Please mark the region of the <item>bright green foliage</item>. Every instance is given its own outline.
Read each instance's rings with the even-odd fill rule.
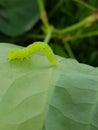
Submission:
[[[14,48],[19,48],[21,47],[13,45],[1,43],[0,46],[0,130],[98,130],[98,69],[87,65],[81,64],[74,60],[58,57],[59,63],[57,67],[52,66],[49,62],[45,56],[37,54],[33,55],[31,59],[20,61],[21,60],[8,61],[7,58],[8,51]]]

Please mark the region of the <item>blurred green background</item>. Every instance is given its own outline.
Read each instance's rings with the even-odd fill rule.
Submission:
[[[49,44],[55,53],[56,54],[66,58],[74,58],[80,62],[94,66],[98,66],[98,42],[97,44],[98,38],[98,8],[98,0],[46,0],[43,2],[42,0],[40,1],[44,4],[48,19],[50,24],[54,26],[55,29],[59,30],[66,29],[66,28],[74,25],[75,24],[80,22],[87,17],[93,14],[97,15],[96,16],[96,21],[92,23],[89,23],[83,26],[73,30],[64,34],[56,33],[51,34],[50,41],[49,39]],[[10,43],[19,45],[26,46],[36,41],[44,41],[46,35],[45,33],[45,29],[43,29],[43,23],[40,19],[40,14],[38,2],[37,0],[0,0],[0,42],[10,42]]]

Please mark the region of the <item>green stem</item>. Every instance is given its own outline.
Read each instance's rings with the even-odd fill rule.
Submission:
[[[51,37],[53,28],[48,21],[48,19],[46,11],[44,7],[44,6],[43,2],[44,4],[43,0],[38,0],[38,2],[40,13],[41,19],[44,25],[43,28],[43,30],[46,35],[45,39],[44,40],[45,43],[48,43],[50,40],[52,36]]]
[[[25,37],[27,38],[31,38],[40,39],[44,39],[45,35],[35,34],[29,34]]]
[[[56,4],[55,6],[50,13],[49,17],[50,15],[50,17],[53,16],[56,11],[57,11],[64,1],[65,0],[59,0]]]
[[[62,34],[73,31],[79,28],[84,26],[85,27],[90,24],[91,24],[96,21],[96,15],[91,15],[89,16],[83,20],[73,25],[61,30],[56,30],[55,28],[54,32],[60,34]]]
[[[65,47],[67,52],[69,56],[70,57],[74,59],[75,59],[75,57],[73,53],[71,48],[70,47],[69,43],[65,42],[64,43],[64,47]]]
[[[26,39],[27,38],[34,38],[43,40],[43,38],[45,42],[46,41],[48,43],[51,37],[53,40],[54,38],[61,39],[64,37],[52,34],[52,30],[53,31],[52,29],[50,32],[49,30],[49,34],[48,32],[45,38],[45,35],[31,34],[27,35]],[[72,36],[72,38],[68,38],[70,39],[66,38],[68,39],[65,38],[63,39],[66,41],[70,41],[80,39],[89,37],[98,36],[98,31],[92,31],[94,32],[85,33],[87,34],[83,34],[79,33],[81,34],[79,35]]]
[[[43,0],[38,0],[38,3],[40,14],[41,19],[43,23],[46,28],[49,28],[50,25],[49,24],[47,14],[44,7],[44,3]]]
[[[92,6],[88,4],[87,3],[80,0],[72,0],[78,3],[87,8],[93,11],[94,11],[95,9],[97,9]]]
[[[49,43],[50,40],[52,36],[53,27],[51,25],[48,31],[44,40],[45,43]]]
[[[92,31],[94,32],[89,32],[89,33],[78,36],[76,36],[72,39],[80,39],[90,37],[94,36],[98,36],[98,31]]]

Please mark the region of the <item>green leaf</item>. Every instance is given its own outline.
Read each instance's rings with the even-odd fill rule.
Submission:
[[[37,5],[37,1],[35,0],[0,0],[0,31],[10,36],[16,36],[21,34],[30,29],[34,26],[37,21],[39,17],[39,13]]]
[[[54,83],[53,83],[55,86],[55,90],[51,99],[51,101],[49,105],[49,108],[48,113],[46,117],[46,122],[44,128],[46,130],[98,130],[98,68],[94,68],[90,66],[82,64],[80,64],[77,62],[73,60],[68,60],[70,59],[65,60],[63,59],[55,75],[56,78],[56,75],[60,74],[59,79]]]
[[[50,93],[51,89],[51,80],[52,74],[54,69],[45,57],[36,55],[35,54],[32,58],[32,63],[31,60],[18,61],[14,61],[10,62],[6,59],[8,51],[12,49],[13,48],[18,48],[20,47],[9,44],[6,44],[2,43],[4,44],[0,44],[0,130],[41,130],[43,123],[45,114],[45,110],[47,106],[48,100],[48,94]]]
[[[8,51],[14,48],[19,48],[21,47],[9,44],[1,43],[0,46],[0,130],[43,130],[41,129],[48,130],[98,130],[98,69],[87,65],[81,64],[74,60],[58,57],[59,63],[58,67],[53,67],[48,61],[46,57],[42,55],[36,54],[31,57],[31,59],[20,61],[21,60],[8,61],[7,58]]]

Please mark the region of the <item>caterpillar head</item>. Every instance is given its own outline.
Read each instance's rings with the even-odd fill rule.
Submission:
[[[9,60],[17,59],[18,50],[13,50],[9,52],[8,57]]]

